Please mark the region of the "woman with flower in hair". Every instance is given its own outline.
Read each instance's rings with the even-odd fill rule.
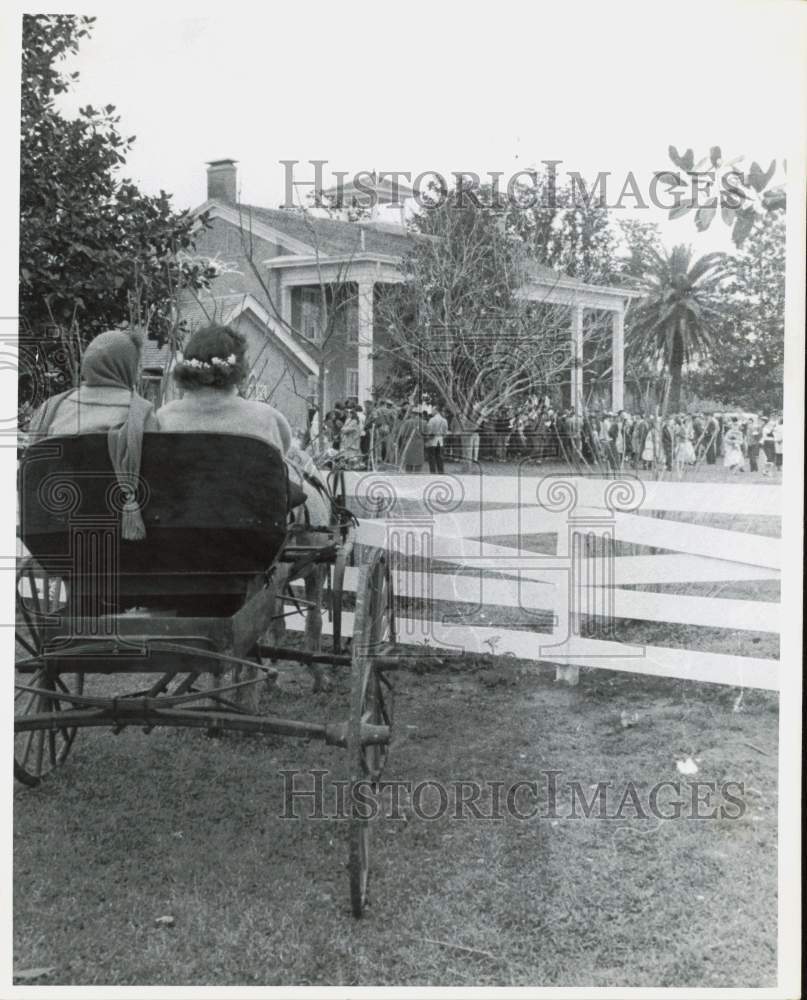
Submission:
[[[162,407],[159,412],[160,429],[170,432],[213,432],[260,437],[278,448],[285,457],[292,442],[291,428],[283,415],[267,403],[241,398],[239,388],[248,376],[249,364],[246,355],[246,337],[229,327],[212,324],[194,332],[185,346],[182,359],[174,368],[174,379],[184,391],[183,397]]]

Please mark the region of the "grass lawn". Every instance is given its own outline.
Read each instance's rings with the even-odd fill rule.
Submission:
[[[51,969],[37,984],[116,985],[593,986],[760,987],[776,983],[778,698],[772,693],[585,669],[576,689],[555,684],[553,668],[505,658],[469,656],[434,666],[413,658],[412,669],[397,675],[396,728],[385,778],[410,782],[538,782],[539,816],[529,819],[422,818],[405,794],[400,818],[383,816],[371,824],[371,905],[361,922],[349,914],[346,821],[308,817],[284,819],[282,769],[327,769],[327,784],[349,776],[346,751],[307,741],[233,737],[210,739],[199,732],[82,731],[67,764],[36,789],[14,788],[14,969]],[[629,782],[646,809],[651,788],[664,781],[680,781],[681,798],[691,802],[694,781],[743,784],[739,818],[660,818],[614,811]],[[620,640],[750,656],[778,656],[778,635],[621,620]],[[337,721],[348,717],[348,678],[340,677],[331,696],[311,696],[309,675],[290,669],[282,673],[271,710],[290,717]],[[777,601],[776,581],[671,586],[672,592]],[[609,819],[570,817],[568,782],[576,782],[590,798],[598,782],[610,782]],[[676,518],[775,536],[778,520],[671,514]],[[478,623],[523,628],[519,610],[485,605]],[[560,771],[561,804],[557,816],[547,816],[547,771]],[[692,756],[698,774],[682,778],[675,765]],[[536,551],[554,551],[554,537],[534,536]],[[108,688],[110,680],[95,677],[88,689]],[[161,916],[173,917],[172,927],[154,923]],[[636,545],[617,554],[640,554]],[[525,546],[515,537],[497,541]]]
[[[530,476],[551,475],[602,475],[599,469],[582,467],[579,471],[571,470],[568,464],[552,459],[539,461],[529,458],[517,461],[511,459],[506,462],[485,461],[472,464],[461,460],[454,461],[450,460],[445,463],[445,471],[449,474],[478,474],[492,476],[507,476],[522,473]],[[661,480],[668,482],[702,482],[767,485],[782,485],[782,471],[773,469],[766,477],[761,471],[753,472],[746,470],[733,474],[721,464],[709,465],[704,462],[694,466],[686,467],[680,475],[674,471],[661,470]],[[621,474],[649,481],[655,480],[655,472],[648,470],[636,470],[627,465]],[[426,474],[429,470],[424,466],[422,473]]]
[[[580,818],[477,820],[419,818],[405,801],[402,819],[381,818],[372,824],[370,908],[360,922],[349,913],[345,822],[332,819],[283,820],[281,768],[323,768],[335,779],[347,778],[346,752],[316,743],[250,738],[209,739],[199,732],[82,732],[66,765],[36,790],[15,789],[14,968],[52,967],[39,984],[686,986],[771,986],[776,982],[776,860],[777,698],[748,691],[737,708],[737,690],[594,671],[584,672],[576,690],[557,686],[549,669],[503,660],[474,659],[452,672],[408,671],[397,676],[396,734],[386,775],[390,779],[503,781],[538,780],[551,768],[586,788],[600,781],[634,782],[641,795],[662,779],[681,780],[674,761],[692,755],[699,764],[698,780],[745,783],[743,817],[719,820],[636,818],[630,807],[621,819]],[[348,701],[344,681],[331,696],[311,697],[306,674],[284,673],[275,706],[287,715],[344,717]],[[163,914],[175,917],[174,927],[154,925]],[[621,712],[635,715],[636,724],[623,729]]]

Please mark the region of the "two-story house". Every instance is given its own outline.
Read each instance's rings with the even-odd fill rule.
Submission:
[[[383,351],[376,348],[384,339],[376,324],[377,300],[383,286],[402,282],[401,259],[417,238],[401,226],[374,218],[357,223],[317,217],[309,213],[244,205],[238,199],[236,160],[211,161],[207,167],[207,200],[194,211],[207,214],[211,226],[199,232],[196,251],[221,263],[221,272],[208,292],[196,299],[186,298],[182,311],[193,327],[211,318],[233,325],[248,337],[252,390],[260,398],[270,398],[295,424],[304,425],[309,401],[316,399],[316,387],[322,375],[326,409],[351,396],[364,403],[387,374]],[[617,409],[623,406],[623,322],[626,305],[637,293],[623,289],[590,285],[542,267],[534,267],[520,293],[527,300],[569,307],[571,358],[582,358],[584,309],[604,311],[612,316],[612,406]],[[582,364],[571,364],[570,397],[578,406],[583,397]],[[149,348],[144,362],[155,378],[166,360],[166,353]]]

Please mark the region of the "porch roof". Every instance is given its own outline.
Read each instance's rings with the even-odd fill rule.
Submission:
[[[612,285],[597,285],[588,283],[542,264],[530,263],[526,266],[525,280],[515,293],[515,297],[525,300],[563,305],[577,305],[589,308],[621,312],[628,306],[631,300],[643,297],[644,293],[638,290]]]

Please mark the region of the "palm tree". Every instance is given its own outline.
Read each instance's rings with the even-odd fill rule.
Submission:
[[[643,282],[646,296],[637,307],[632,322],[628,347],[637,360],[660,361],[670,375],[670,402],[673,413],[680,409],[682,367],[696,357],[706,357],[714,348],[713,336],[724,311],[719,287],[726,276],[727,255],[720,253],[710,253],[692,262],[692,248],[679,244],[668,254],[651,250],[652,265]]]

